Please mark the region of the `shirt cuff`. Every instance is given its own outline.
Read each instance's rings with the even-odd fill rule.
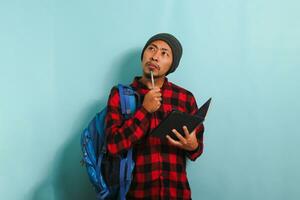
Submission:
[[[197,148],[195,150],[191,151],[186,151],[186,154],[189,159],[193,161],[201,155],[203,150],[203,144],[198,142],[199,143]]]

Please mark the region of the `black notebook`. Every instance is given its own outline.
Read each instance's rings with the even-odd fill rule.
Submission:
[[[172,132],[172,129],[176,129],[184,138],[185,134],[182,127],[186,125],[190,133],[200,124],[204,121],[206,115],[210,104],[211,98],[203,104],[198,110],[198,112],[194,115],[193,115],[176,110],[171,111],[165,119],[150,133],[151,135],[159,137],[164,140],[166,139],[166,135],[168,135],[175,140],[178,140],[177,136]]]

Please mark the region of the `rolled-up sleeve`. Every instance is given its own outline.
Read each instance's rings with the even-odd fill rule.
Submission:
[[[145,134],[146,134],[149,127],[149,118],[151,115],[143,106],[139,107],[136,111],[129,119],[125,119],[121,112],[120,101],[120,97],[118,89],[115,86],[111,91],[107,104],[107,114],[105,120],[106,125],[105,130],[107,137],[107,149],[110,154],[119,154],[126,150],[130,149],[135,143],[142,139]]]
[[[189,159],[193,161],[194,161],[203,153],[204,145],[203,141],[204,127],[203,123],[202,123],[195,128],[198,145],[198,148],[192,151],[186,151],[186,154]],[[198,107],[195,99],[193,95],[190,93],[189,99],[188,101],[190,110],[189,112],[194,115],[198,111]]]

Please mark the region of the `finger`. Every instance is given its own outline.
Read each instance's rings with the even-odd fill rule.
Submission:
[[[160,91],[155,89],[153,89],[148,92],[151,92],[153,96],[156,96],[159,92],[160,94]]]
[[[158,110],[161,106],[161,104],[159,103],[157,104],[156,105],[156,110]]]
[[[155,99],[160,102],[161,100],[162,102],[162,98],[160,97],[156,97]]]
[[[183,128],[185,135],[186,138],[190,136],[190,134],[186,126],[183,126]]]
[[[187,143],[185,138],[175,129],[172,130],[172,131],[180,141],[182,144],[186,144]]]
[[[196,133],[199,129],[200,131],[201,126],[204,126],[201,124],[196,127],[195,128],[190,135],[196,135]]]
[[[163,95],[159,92],[153,94],[155,95],[153,96],[157,97],[161,97]]]
[[[199,124],[193,131],[195,134],[196,135],[199,131],[200,133],[204,131],[204,127],[203,123]]]
[[[191,136],[196,134],[196,129],[194,129],[190,134]]]
[[[159,92],[160,90],[160,88],[156,86],[152,89],[152,90],[156,92]]]
[[[182,145],[180,142],[176,141],[173,139],[168,135],[166,135],[167,140],[168,138],[169,143],[175,146],[179,147],[183,146]]]

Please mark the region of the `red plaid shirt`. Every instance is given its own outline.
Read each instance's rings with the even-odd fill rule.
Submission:
[[[127,195],[127,199],[191,199],[191,193],[186,172],[186,157],[193,161],[202,154],[203,148],[203,139],[204,125],[197,126],[196,134],[199,145],[195,151],[188,151],[172,146],[165,141],[163,141],[158,138],[151,136],[150,132],[166,117],[168,113],[175,109],[189,113],[195,114],[198,109],[195,99],[192,93],[170,82],[166,78],[161,89],[162,95],[162,103],[160,108],[154,113],[149,113],[143,106],[139,107],[131,118],[125,120],[121,114],[120,101],[120,96],[116,87],[112,88],[108,102],[108,110],[106,118],[106,128],[108,151],[112,154],[118,154],[132,147],[134,148],[134,159],[136,164],[133,174],[133,179],[129,191]],[[131,85],[136,92],[140,93],[142,103],[145,94],[150,90],[144,84],[138,81],[140,77],[136,77]]]

